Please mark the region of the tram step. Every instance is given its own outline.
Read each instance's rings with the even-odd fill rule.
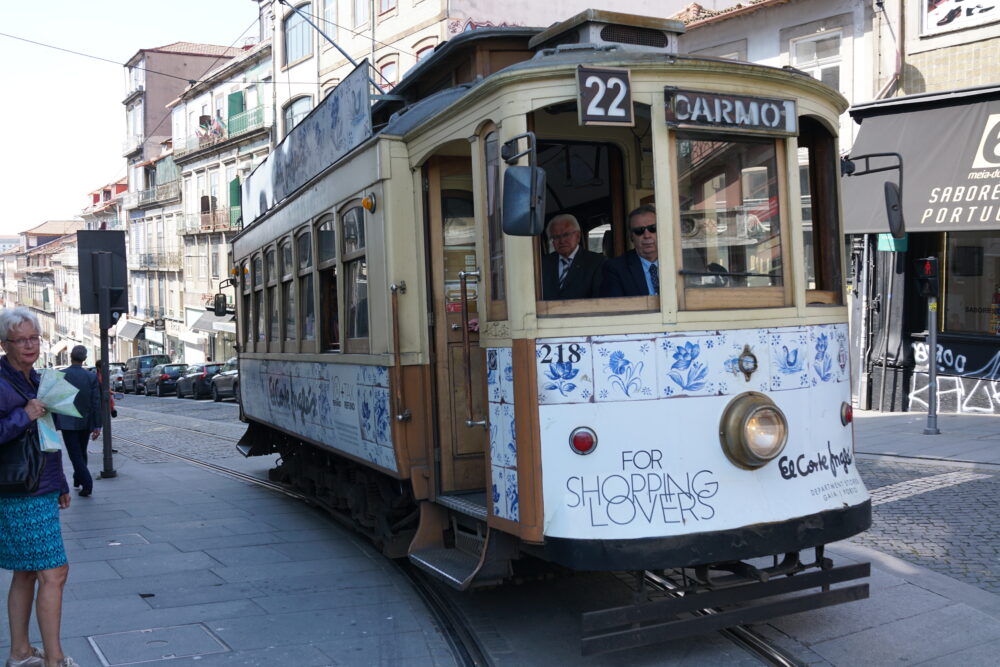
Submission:
[[[468,588],[480,565],[480,557],[454,548],[438,547],[431,547],[409,555],[410,560],[418,567],[443,580],[455,588],[462,590]]]

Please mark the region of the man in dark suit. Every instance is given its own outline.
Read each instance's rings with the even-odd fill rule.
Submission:
[[[87,467],[87,452],[88,440],[96,440],[101,432],[101,394],[96,374],[84,368],[82,364],[87,359],[87,350],[83,345],[77,345],[70,352],[71,366],[64,371],[66,380],[79,390],[73,404],[81,414],[80,418],[57,414],[54,415],[56,427],[62,431],[65,446],[74,470],[73,475],[74,487],[80,487],[79,496],[89,497],[93,489],[93,479]]]
[[[606,258],[601,254],[593,252],[581,247],[581,228],[575,217],[570,214],[561,214],[552,218],[548,224],[546,232],[549,239],[553,241],[554,251],[542,257],[542,291],[544,300],[554,300],[591,298],[599,296],[601,273],[601,267]]]
[[[600,295],[604,297],[639,296],[659,293],[658,258],[656,227],[656,214],[654,205],[643,205],[631,212],[628,217],[628,224],[634,247],[622,255],[607,261],[603,266],[603,275]]]

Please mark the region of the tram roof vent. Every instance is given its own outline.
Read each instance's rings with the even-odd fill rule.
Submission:
[[[677,54],[677,36],[685,32],[684,24],[676,20],[655,18],[593,9],[588,9],[565,21],[554,24],[531,39],[528,47],[535,49],[555,48],[564,45],[602,47],[617,46],[632,50]]]

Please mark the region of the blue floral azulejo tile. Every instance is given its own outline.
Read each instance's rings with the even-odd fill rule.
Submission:
[[[642,400],[656,398],[656,357],[653,338],[624,340],[607,340],[593,344],[595,383],[595,400],[599,402]]]
[[[515,470],[503,468],[492,468],[491,490],[493,513],[499,517],[514,521],[519,521],[517,474]]]
[[[774,329],[767,332],[768,345],[770,357],[770,389],[774,391],[796,389],[810,386],[810,361],[812,357],[809,348],[809,335],[806,329]]]
[[[724,347],[725,353],[722,367],[724,371],[720,386],[721,394],[734,394],[746,391],[767,391],[770,386],[770,349],[765,337],[762,341],[763,330],[755,329],[728,331],[727,341]]]
[[[390,398],[388,389],[377,387],[372,389],[372,394],[374,406],[373,424],[376,442],[382,446],[392,446],[390,410]]]
[[[376,442],[377,436],[375,422],[375,406],[374,393],[372,387],[362,386],[357,387],[357,402],[360,432],[362,439],[369,442]]]
[[[515,426],[512,405],[492,403],[489,406],[489,423],[490,459],[492,467],[516,467],[516,449]]]
[[[499,384],[502,401],[509,404],[514,404],[514,388],[513,365],[512,352],[511,348],[498,348],[498,366]]]
[[[499,403],[502,398],[500,383],[499,356],[499,348],[488,348],[486,352],[487,387],[488,401],[492,403]]]
[[[558,404],[588,402],[593,400],[594,393],[593,364],[591,346],[584,338],[578,339],[540,339],[536,344],[536,370],[538,385],[539,404]]]
[[[660,397],[703,395],[714,395],[725,392],[730,380],[724,373],[724,367],[727,351],[725,345],[728,334],[715,333],[693,336],[681,335],[660,337],[655,342],[658,361],[657,392]]]

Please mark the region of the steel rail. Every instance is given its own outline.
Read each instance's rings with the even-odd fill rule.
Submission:
[[[409,582],[436,621],[451,649],[456,662],[463,667],[492,667],[492,663],[476,639],[474,632],[461,614],[441,596],[425,576],[403,559],[393,561],[400,572]],[[188,463],[310,503],[309,496],[290,490],[286,486],[268,481],[218,465],[115,434],[114,439],[146,448],[181,460]],[[191,429],[183,429],[198,433],[202,432]]]
[[[771,644],[760,634],[745,626],[739,626],[718,631],[729,640],[760,658],[768,664],[778,667],[804,667],[805,663],[782,651]],[[680,596],[677,585],[673,582],[650,571],[646,571],[643,575],[647,582],[656,588],[672,596]],[[708,616],[718,613],[717,609],[706,608],[694,612],[697,616]]]

